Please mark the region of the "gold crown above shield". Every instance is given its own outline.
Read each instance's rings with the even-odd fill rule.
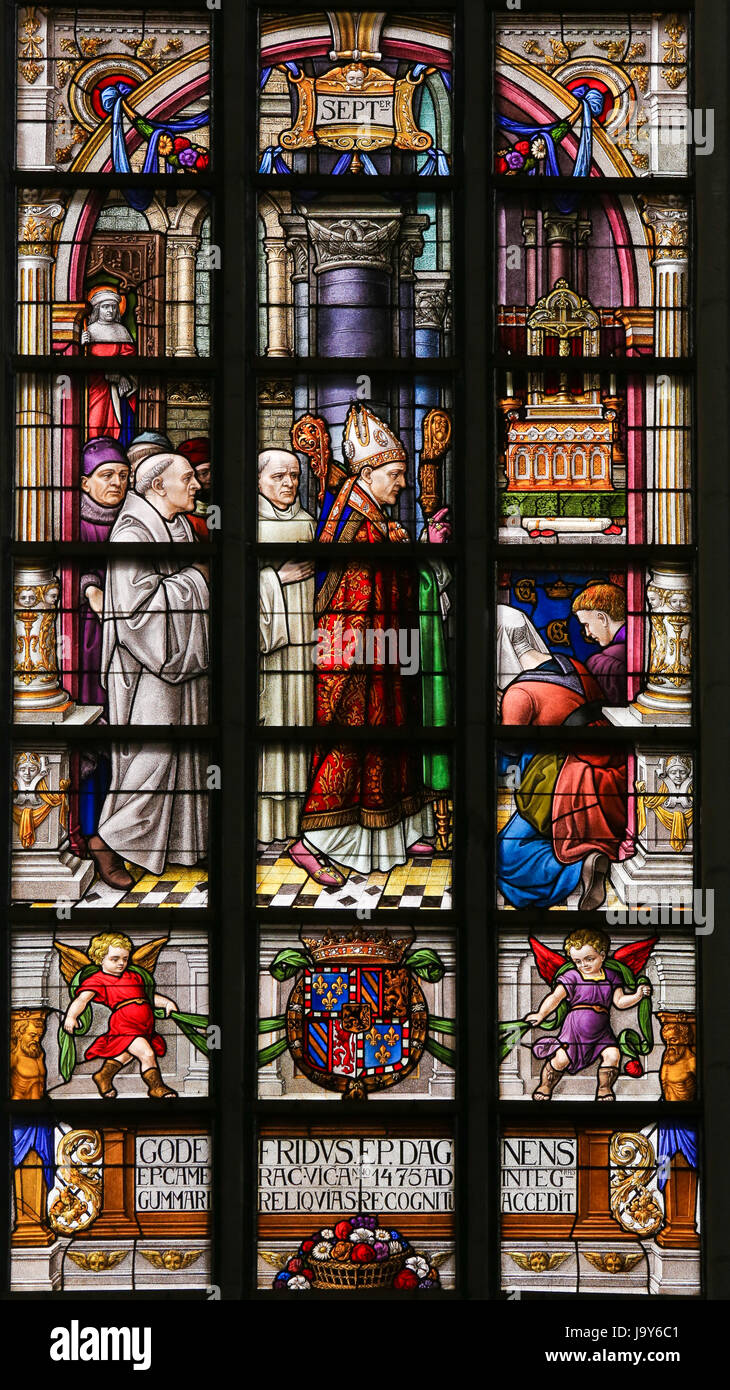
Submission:
[[[355,476],[366,466],[376,468],[391,462],[406,462],[406,453],[402,444],[388,426],[365,406],[357,402],[350,407],[343,431],[342,454],[349,472]]]
[[[323,966],[332,961],[356,963],[394,965],[398,963],[411,943],[412,936],[393,937],[386,931],[378,933],[364,933],[359,927],[339,934],[328,929],[321,936],[301,938],[316,966]]]

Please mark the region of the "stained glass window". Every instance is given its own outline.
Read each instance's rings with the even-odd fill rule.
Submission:
[[[211,1278],[211,1139],[206,1130],[166,1123],[81,1128],[64,1118],[62,1105],[53,1123],[15,1123],[12,1132],[14,1210],[11,1243],[11,1289],[22,1293],[73,1292],[78,1296],[98,1291],[133,1292],[206,1288]]]
[[[211,800],[220,784],[220,759],[211,729],[216,707],[212,545],[221,517],[211,480],[218,320],[212,310],[218,251],[212,168],[210,15],[204,12],[27,6],[17,9],[15,317],[12,391],[14,452],[6,474],[13,491],[4,534],[13,537],[11,646],[13,742],[7,787],[10,848],[9,1071],[14,1182],[10,1264],[12,1289],[35,1294],[205,1290],[212,1280],[213,1098],[208,888]],[[110,913],[133,908],[138,926],[112,924]]]
[[[10,1199],[5,1238],[6,1293],[64,1304],[145,1299],[168,1379],[198,1333],[196,1309],[182,1334],[168,1302],[498,1302],[500,1345],[540,1352],[538,1301],[580,1303],[565,1319],[545,1307],[544,1348],[609,1319],[602,1310],[620,1298],[627,1324],[682,1321],[680,1305],[726,1295],[721,1009],[725,1008],[728,947],[713,892],[722,880],[726,739],[720,736],[730,648],[722,550],[727,532],[725,19],[719,0],[656,11],[609,0],[590,13],[577,1],[445,0],[433,9],[316,10],[302,0],[115,0],[0,6],[9,99],[0,110],[0,143],[9,152],[0,253],[16,293],[7,314],[0,405],[6,443],[0,544],[4,577],[4,1097]]]
[[[511,1299],[537,1291],[562,1295],[693,1295],[701,1289],[697,1108],[671,1128],[665,1118],[667,1102],[698,1103],[695,938],[680,928],[693,920],[698,819],[694,631],[694,377],[689,369],[694,343],[689,59],[691,22],[687,15],[564,15],[495,19],[494,263],[495,441],[494,675],[496,684],[494,865],[496,885],[493,959],[500,985],[495,1051],[500,1097],[502,1288]],[[607,1122],[605,1106],[631,1101],[663,1106],[617,1125]],[[579,1101],[591,1120],[564,1126],[544,1107]]]
[[[569,1297],[596,1293],[651,1296],[686,1295],[700,1288],[699,1200],[699,1137],[695,1129],[670,1127],[656,1121],[618,1131],[598,1121],[595,1128],[559,1124],[504,1128],[501,1138],[502,1288],[510,1291],[538,1291]]]
[[[260,1285],[294,1292],[348,1291],[355,1294],[368,1290],[416,1291],[424,1296],[440,1287],[454,1287],[455,1150],[452,1135],[435,1121],[425,1127],[387,1125],[374,1135],[363,1122],[336,1126],[319,1122],[276,1130],[268,1125],[260,1130],[258,1144],[258,1260]]]

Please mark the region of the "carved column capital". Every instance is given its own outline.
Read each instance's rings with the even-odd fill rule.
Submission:
[[[65,204],[49,195],[45,200],[42,195],[33,194],[28,198],[21,198],[18,214],[18,227],[19,255],[45,259],[50,263],[53,259],[53,234],[56,223],[65,215]]]
[[[646,226],[652,230],[654,238],[654,262],[670,261],[686,263],[688,259],[689,237],[689,212],[684,200],[676,196],[670,195],[665,198],[643,198],[642,218]]]
[[[339,212],[331,217],[321,216],[306,218],[310,239],[314,247],[317,261],[314,273],[319,274],[335,269],[366,268],[391,274],[393,270],[395,249],[398,241],[402,217],[400,213],[393,210],[376,211],[369,208],[366,214],[353,213],[344,216]]]
[[[424,245],[424,232],[430,224],[430,218],[423,214],[408,214],[403,218],[399,245],[400,271],[401,280],[412,280],[414,276],[414,263],[417,257],[423,253]]]
[[[415,281],[415,328],[442,331],[449,303],[450,289],[450,274],[444,271],[416,272]]]

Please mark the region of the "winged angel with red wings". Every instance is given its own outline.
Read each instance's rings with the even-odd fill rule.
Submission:
[[[532,1043],[533,1054],[544,1062],[539,1084],[532,1099],[548,1102],[563,1075],[580,1073],[598,1061],[596,1101],[615,1101],[614,1085],[619,1075],[622,1057],[626,1057],[626,1074],[636,1078],[644,1073],[639,1057],[650,1053],[653,1043],[651,1016],[651,985],[643,972],[658,937],[621,946],[610,956],[610,937],[598,928],[578,928],[565,938],[563,955],[531,937],[529,943],[541,978],[552,988],[535,1011],[527,1014],[524,1019],[500,1024],[502,1061],[531,1028],[540,1028],[551,1035]],[[638,1031],[629,1027],[616,1036],[611,1025],[611,1008],[624,1011],[638,1006]]]

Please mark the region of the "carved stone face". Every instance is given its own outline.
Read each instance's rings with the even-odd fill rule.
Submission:
[[[20,754],[16,762],[16,776],[20,786],[30,786],[41,772],[41,764],[39,758],[33,753]]]
[[[667,764],[665,776],[676,788],[679,788],[690,774],[688,768],[682,763],[673,759]]]

